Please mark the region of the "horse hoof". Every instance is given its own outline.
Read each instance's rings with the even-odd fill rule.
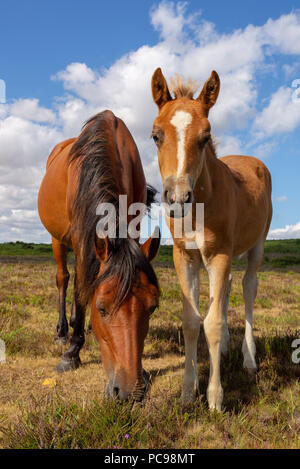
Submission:
[[[70,360],[68,360],[62,359],[55,369],[58,373],[64,373],[64,372],[77,369],[81,364],[80,358],[79,357],[77,358],[73,358]]]
[[[68,341],[68,336],[61,337],[57,336],[56,336],[54,340],[57,345],[66,345]]]
[[[75,321],[75,317],[73,317],[71,316],[69,323],[72,328],[74,329]]]

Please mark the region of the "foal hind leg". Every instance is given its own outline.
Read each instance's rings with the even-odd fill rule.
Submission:
[[[57,325],[57,334],[55,338],[55,342],[59,344],[66,345],[68,338],[68,323],[66,317],[66,293],[70,276],[67,267],[67,254],[68,248],[60,242],[54,238],[52,238],[52,247],[54,256],[57,264],[57,268],[56,281],[59,294],[59,319]]]
[[[73,333],[70,342],[70,346],[68,350],[64,353],[59,364],[57,365],[56,370],[59,372],[64,372],[69,370],[78,368],[81,363],[79,353],[85,341],[85,334],[84,330],[85,322],[85,314],[86,306],[81,304],[80,298],[78,293],[77,282],[77,277],[75,274],[74,297],[73,303],[74,305],[72,314],[74,313],[72,324],[73,329]]]
[[[242,347],[243,356],[244,358],[243,365],[250,375],[255,374],[257,367],[255,358],[256,348],[253,335],[253,311],[254,303],[257,293],[258,280],[257,279],[257,271],[261,263],[264,249],[264,238],[261,238],[256,244],[248,253],[248,263],[246,272],[243,279],[243,293],[245,304],[245,334]]]

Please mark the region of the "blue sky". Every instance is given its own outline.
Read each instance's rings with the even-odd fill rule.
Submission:
[[[192,1],[186,2],[120,1],[108,2],[92,0],[65,0],[60,1],[12,0],[0,2],[0,78],[6,82],[6,105],[0,105],[0,240],[21,239],[37,241],[49,240],[36,215],[36,196],[48,154],[54,144],[77,133],[86,117],[108,106],[124,119],[136,139],[142,155],[147,179],[156,185],[160,184],[154,147],[148,139],[156,109],[151,100],[150,82],[152,73],[157,66],[161,66],[167,78],[178,72],[194,78],[202,85],[212,67],[218,71],[221,79],[221,94],[211,115],[212,129],[219,142],[219,155],[231,152],[252,154],[263,159],[272,173],[274,212],[272,227],[274,236],[300,237],[300,195],[298,177],[300,170],[300,102],[293,102],[292,81],[300,77],[300,15],[296,1],[218,1],[210,2]]]
[[[109,67],[121,56],[146,44],[154,45],[158,39],[158,35],[151,25],[148,15],[152,7],[160,3],[149,0],[137,0],[108,2],[99,0],[56,0],[49,1],[30,0],[3,0],[0,7],[0,66],[1,78],[6,81],[8,98],[38,97],[43,105],[51,105],[54,96],[62,91],[62,85],[49,78],[56,72],[63,69],[71,62],[84,62],[94,68]],[[250,24],[262,25],[270,18],[276,18],[299,8],[296,1],[261,0],[235,1],[229,0],[225,1],[204,2],[192,0],[187,2],[189,14],[201,10],[206,20],[213,22],[219,32],[230,33],[233,29],[243,28]]]

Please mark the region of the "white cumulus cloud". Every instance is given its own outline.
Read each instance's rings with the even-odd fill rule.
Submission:
[[[255,119],[253,124],[253,128],[256,134],[259,139],[270,136],[293,131],[300,123],[300,102],[294,99],[293,98],[294,89],[285,87],[282,86],[272,95],[269,103]]]
[[[283,228],[274,229],[269,231],[268,238],[269,239],[295,239],[300,238],[300,221],[294,225],[287,225]]]

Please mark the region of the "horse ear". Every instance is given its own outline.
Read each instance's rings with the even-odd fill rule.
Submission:
[[[216,71],[213,70],[210,77],[206,82],[197,100],[199,100],[203,105],[206,110],[208,116],[209,109],[216,103],[218,96],[220,88],[220,79]]]
[[[161,239],[161,235],[159,227],[157,226],[151,236],[141,247],[143,253],[150,263],[155,257],[156,257],[159,251],[160,243]]]
[[[167,83],[162,73],[161,68],[157,68],[154,73],[152,77],[152,93],[154,102],[156,103],[159,109],[167,102],[172,100],[171,94],[170,94]]]
[[[107,258],[109,254],[109,241],[107,236],[101,237],[99,237],[96,233],[95,237],[94,244],[96,254],[102,263],[103,262],[107,259]]]

